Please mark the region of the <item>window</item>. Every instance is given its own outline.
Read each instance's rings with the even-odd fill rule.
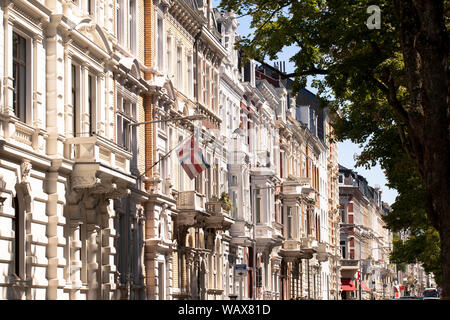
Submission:
[[[23,122],[27,121],[27,53],[27,40],[21,36],[14,32],[13,33],[13,101],[13,109],[16,116]]]
[[[293,237],[293,233],[292,226],[293,228],[292,222],[293,218],[292,216],[291,207],[286,207],[287,223],[287,237],[288,239],[292,239]]]
[[[157,64],[159,69],[162,70],[163,66],[163,20],[162,18],[158,16],[157,19]]]
[[[256,286],[257,288],[261,288],[262,286],[262,269],[261,267],[257,267],[256,270]]]
[[[123,44],[124,40],[124,15],[125,11],[124,0],[117,0],[116,3],[116,32],[119,43]]]
[[[16,195],[13,199],[14,214],[13,223],[14,235],[15,239],[14,244],[14,263],[15,261],[14,270],[15,273],[19,278],[24,279],[25,277],[25,237],[24,233],[25,229],[24,214],[23,209],[21,206],[18,196]]]
[[[96,132],[96,120],[95,122],[96,116],[96,78],[94,75],[90,74],[88,76],[88,107],[90,120],[89,125],[89,134],[95,134]]]
[[[188,92],[188,96],[192,96],[193,94],[192,89],[193,91],[193,85],[192,87],[193,82],[192,65],[192,58],[193,57],[189,56],[187,58],[187,79],[188,89],[187,87]]]
[[[136,30],[137,23],[136,18],[136,0],[130,0],[129,5],[129,26],[128,35],[129,39],[128,39],[130,51],[134,54],[136,54],[137,41]]]
[[[237,212],[238,208],[237,207],[237,195],[236,191],[231,191],[232,210],[232,217],[233,219],[237,219]]]
[[[131,123],[136,122],[136,103],[133,103],[129,100],[118,94],[117,99],[117,110],[116,114],[117,120],[116,124],[117,126],[117,132],[116,136],[117,140],[117,144],[129,151],[136,152],[136,139],[137,135],[135,126],[131,127],[130,126]]]
[[[79,85],[79,72],[77,66],[76,66],[72,64],[71,69],[71,79],[72,111],[72,126],[73,136],[76,137],[77,135],[79,123],[79,90],[78,91]]]
[[[339,183],[343,183],[344,179],[343,175],[341,173],[339,176]]]
[[[218,197],[220,192],[219,187],[220,189],[219,172],[219,165],[217,160],[215,161],[214,170],[214,185],[213,194]]]
[[[212,194],[212,167],[206,169],[206,178],[205,182],[206,188],[206,198],[209,199],[211,198]],[[207,162],[210,163],[211,163],[211,158],[210,154],[207,154]]]
[[[255,189],[256,197],[256,223],[261,223],[261,192],[259,188],[257,187],[256,191]]]
[[[206,80],[207,76],[206,69],[206,63],[204,59],[202,62],[202,85],[202,101],[205,105],[207,101],[207,87]]]
[[[166,42],[166,64],[167,68],[166,70],[169,76],[172,74],[172,54],[172,50],[171,45],[172,41],[171,37],[167,37]]]
[[[95,0],[87,0],[87,10],[89,14],[89,15],[93,16],[95,13]]]
[[[178,190],[179,192],[184,191],[184,185],[185,173],[183,168],[180,164],[178,167]],[[178,142],[178,146],[179,144],[180,146],[183,141],[183,137],[181,136],[179,136]]]
[[[342,258],[345,259],[346,259],[346,242],[344,241],[340,241],[341,253]]]
[[[182,61],[182,49],[179,45],[177,48],[177,75],[176,73],[177,81],[177,87],[179,91],[184,91],[183,84],[183,80]]]

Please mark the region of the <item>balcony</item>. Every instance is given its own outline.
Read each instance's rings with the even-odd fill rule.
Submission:
[[[318,244],[316,239],[310,236],[307,237],[305,237],[301,238],[301,245],[302,251],[304,254],[304,258],[309,259],[311,259],[313,255],[313,254],[317,252],[317,248]]]
[[[329,256],[330,256],[328,244],[322,242],[318,244],[317,248],[316,257],[318,261],[323,262],[327,261]]]
[[[340,262],[341,266],[341,270],[358,270],[359,268],[359,260],[351,259],[341,259]]]
[[[309,187],[311,183],[311,178],[301,177],[295,177],[291,175],[289,175],[288,180],[284,181],[282,184],[282,195],[286,196],[287,195],[299,195],[305,192],[302,190],[305,188],[309,188]]]
[[[281,237],[275,232],[271,226],[263,224],[257,224],[255,227],[256,238],[257,246],[261,251],[268,249],[270,249],[274,247],[282,244],[282,237]]]
[[[194,226],[200,222],[204,222],[207,216],[209,216],[205,209],[205,196],[200,194],[195,191],[182,191],[178,193],[178,197],[176,203],[177,210],[179,210],[178,219],[178,225],[183,226]]]
[[[93,194],[103,194],[110,198],[119,198],[127,196],[129,192],[128,187],[136,183],[136,179],[129,173],[130,161],[133,155],[104,138],[95,135],[88,137],[71,138],[66,140],[66,152],[69,152],[68,157],[74,161],[72,176],[72,188],[75,190],[88,190]]]
[[[298,258],[303,258],[304,255],[302,249],[302,242],[297,240],[285,240],[282,245],[282,247],[279,253],[280,255],[289,261],[290,260],[294,260]]]
[[[206,203],[206,212],[210,214],[210,216],[206,218],[206,227],[211,228],[223,230],[227,230],[233,225],[234,221],[230,216],[229,210],[224,209],[222,201],[210,201]]]
[[[125,173],[130,172],[130,162],[133,156],[133,154],[109,140],[100,136],[94,135],[87,137],[82,137],[70,138],[66,140],[66,153],[67,158],[74,160],[76,162],[88,163],[89,162],[97,162],[105,165]]]

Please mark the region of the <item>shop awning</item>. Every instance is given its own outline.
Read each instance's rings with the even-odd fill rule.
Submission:
[[[371,292],[371,289],[362,281],[361,281],[361,286],[363,290],[367,292]],[[357,281],[359,285],[360,281],[358,278]]]
[[[357,289],[350,278],[341,278],[341,287],[342,291],[353,291]]]

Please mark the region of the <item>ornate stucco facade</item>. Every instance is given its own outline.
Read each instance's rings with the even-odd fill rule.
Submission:
[[[364,271],[363,282],[373,284],[372,291],[380,296],[390,275],[386,257],[391,236],[382,227],[379,195],[374,202],[354,191],[352,199],[342,194],[345,186],[338,184],[337,145],[327,138],[332,135],[331,114],[319,108],[315,95],[305,89],[293,96],[290,79],[279,78],[280,71],[245,60],[234,47],[238,24],[237,15],[212,9],[211,1],[193,0],[2,0],[0,4],[0,223],[0,299],[133,299],[137,300],[214,299],[341,299],[341,278],[354,278],[362,256],[371,263]],[[193,135],[210,167],[191,180],[179,163],[178,148]],[[358,223],[371,230],[373,237],[358,246],[350,238],[344,252],[339,245],[350,233],[338,226],[357,214],[339,214],[340,191],[342,201],[358,209]],[[231,208],[223,204],[226,194],[230,196]],[[357,262],[348,262],[347,253]],[[188,116],[201,115],[201,119]]]
[[[143,25],[140,19],[142,1],[116,2],[112,4],[107,1],[37,1],[1,1],[1,33],[2,52],[0,70],[2,82],[1,107],[1,166],[2,186],[1,261],[0,296],[5,299],[118,299],[130,294],[130,284],[142,284],[140,257],[129,251],[140,251],[142,215],[139,172],[143,167],[143,156],[137,156],[137,137],[142,133],[138,130],[127,131],[124,125],[143,119],[142,100],[150,88],[141,77],[142,58],[139,53],[143,42],[136,37]]]

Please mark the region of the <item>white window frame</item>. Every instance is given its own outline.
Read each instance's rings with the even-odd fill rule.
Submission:
[[[131,53],[136,54],[137,52],[137,0],[129,0],[128,17],[128,45]]]
[[[11,35],[13,38],[15,33],[16,34],[25,40],[26,51],[25,62],[25,72],[26,76],[25,83],[25,117],[18,117],[20,121],[27,124],[31,124],[33,120],[32,100],[33,84],[32,77],[34,72],[35,72],[33,64],[33,53],[32,38],[25,32],[17,28],[13,28]],[[10,50],[11,58],[11,65],[12,67],[11,76],[13,75],[14,67],[14,63],[13,50],[14,46],[13,41],[11,41],[12,45]],[[16,110],[14,110],[14,114],[17,118]]]
[[[128,129],[124,127],[124,122],[129,124],[137,122],[137,110],[138,106],[137,102],[137,98],[133,96],[133,94],[127,92],[119,85],[116,100],[116,143],[121,147],[128,151],[135,153],[137,152],[137,145],[136,140],[138,132],[136,126],[131,127],[131,129],[127,132]],[[119,136],[123,137],[127,141],[122,141]]]

